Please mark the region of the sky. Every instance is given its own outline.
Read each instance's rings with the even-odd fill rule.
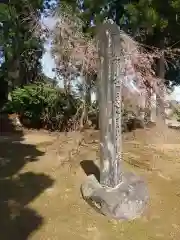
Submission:
[[[52,56],[51,55],[51,49],[50,38],[45,44],[45,52],[43,56],[41,61],[43,69],[44,74],[51,78],[53,78],[55,77],[55,73],[51,70],[55,67],[55,63]],[[55,26],[56,22],[56,20],[54,18],[50,17],[42,17],[42,21],[44,25],[48,27],[51,30]],[[180,102],[180,86],[176,87],[175,87],[173,92],[170,96],[170,99],[172,99],[176,100]],[[60,84],[61,86],[61,83]]]
[[[55,63],[53,57],[51,55],[51,43],[50,39],[48,39],[44,46],[45,48],[45,52],[42,58],[41,62],[44,74],[51,78],[53,78],[55,77],[55,73],[51,70],[55,67]],[[42,23],[50,30],[52,30],[54,27],[56,23],[55,19],[51,17],[42,17]]]
[[[55,63],[53,58],[51,54],[51,39],[49,39],[44,43],[45,52],[42,58],[41,62],[44,74],[49,77],[52,78],[56,77],[55,76],[55,72],[52,71],[53,68],[55,68]],[[57,22],[55,18],[49,17],[44,17],[42,16],[41,20],[43,25],[49,29],[50,30],[51,30],[55,27],[56,23]],[[77,79],[76,82],[72,82],[75,84],[71,84],[75,87],[77,83],[80,83],[81,81],[81,79]],[[61,81],[59,81],[59,86],[63,87],[63,82]],[[93,93],[92,99],[96,100],[95,99],[95,97]],[[75,88],[74,89],[75,91]]]
[[[180,86],[176,87],[175,86],[174,92],[171,94],[172,98],[180,102]]]
[[[50,44],[46,44],[45,47],[45,52],[43,56],[41,61],[43,69],[44,74],[51,78],[54,78],[55,77],[55,73],[51,70],[55,67],[55,65],[54,61],[51,55],[50,49],[50,45],[49,47]]]

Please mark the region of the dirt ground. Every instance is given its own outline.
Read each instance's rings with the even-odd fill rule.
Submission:
[[[150,201],[146,211],[140,219],[129,222],[115,221],[98,214],[82,199],[80,192],[80,186],[86,176],[85,172],[99,174],[97,167],[99,160],[98,131],[86,131],[85,133],[51,134],[41,131],[31,131],[23,132],[19,131],[12,134],[1,134],[0,139],[0,237],[1,240],[62,240],[66,239],[81,240],[154,240],[158,239],[169,240],[180,240],[180,133],[174,130],[162,129],[157,131],[157,129],[152,130],[138,130],[134,133],[124,135],[123,140],[123,150],[124,168],[134,171],[145,179],[148,186],[150,197]]]

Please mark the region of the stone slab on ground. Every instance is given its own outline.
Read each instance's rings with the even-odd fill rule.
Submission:
[[[180,122],[179,122],[176,120],[166,120],[166,124],[171,128],[180,128]]]
[[[115,188],[107,188],[102,186],[97,180],[93,174],[87,177],[86,181],[82,184],[81,189],[82,194],[84,199],[91,205],[99,212],[114,219],[131,220],[140,217],[143,213],[148,203],[149,197],[146,185],[141,178],[132,173],[124,173],[122,177],[122,182]]]

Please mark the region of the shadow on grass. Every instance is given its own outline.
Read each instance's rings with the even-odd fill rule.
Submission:
[[[6,126],[9,125],[8,132],[1,124],[0,133],[0,240],[9,240],[13,239],[24,240],[29,239],[29,236],[43,224],[43,218],[34,210],[29,208],[28,204],[36,198],[47,188],[53,185],[53,180],[48,176],[44,174],[39,174],[31,172],[20,173],[19,171],[24,167],[24,165],[30,161],[37,161],[39,156],[42,156],[44,153],[38,150],[35,145],[24,144],[21,142],[23,139],[23,131],[14,129],[13,125],[9,119],[7,118]]]

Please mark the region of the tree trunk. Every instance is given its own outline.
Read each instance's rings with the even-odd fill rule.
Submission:
[[[68,93],[68,89],[67,82],[68,82],[66,77],[64,76],[63,82],[64,88],[65,93],[67,94]]]
[[[8,83],[7,79],[2,78],[1,80],[0,78],[1,83],[0,94],[0,110],[8,100]]]
[[[85,91],[84,98],[84,104],[82,113],[80,121],[80,129],[83,129],[85,124],[89,121],[88,120],[89,107],[91,104],[91,76],[87,74],[86,74],[84,78]]]
[[[85,118],[84,120],[86,124],[88,120],[88,116],[89,108],[91,104],[91,76],[87,74],[85,78],[86,89],[85,96]]]
[[[71,81],[72,80],[68,79],[67,88],[67,93],[69,93],[70,95],[71,91]]]
[[[148,124],[151,120],[151,89],[147,89],[146,92],[146,94],[145,99],[146,97],[145,102],[145,111],[144,120],[145,124]]]
[[[164,104],[165,92],[164,82],[165,74],[165,63],[164,54],[162,51],[162,54],[160,58],[158,59],[157,68],[157,74],[160,80],[158,86],[158,93],[156,95],[156,113],[157,121],[163,123],[165,123],[165,108]],[[161,40],[160,45],[160,49],[163,50],[164,46],[164,40]]]

